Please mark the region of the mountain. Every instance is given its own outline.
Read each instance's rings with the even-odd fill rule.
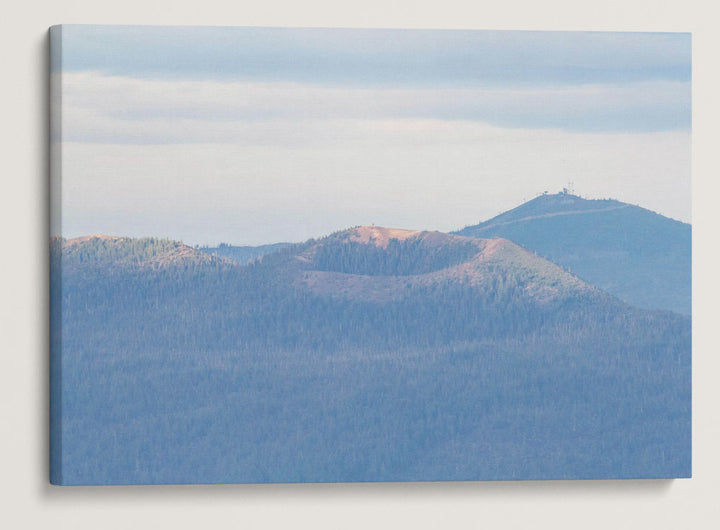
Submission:
[[[229,259],[241,265],[245,265],[258,258],[264,255],[292,245],[286,242],[279,243],[256,246],[236,246],[223,243],[216,247],[202,246],[197,249],[207,254]]]
[[[613,200],[590,200],[566,193],[543,195],[484,222],[461,229],[456,234],[472,237],[487,238],[500,237],[508,239],[562,266],[587,282],[600,288],[637,307],[669,310],[688,315],[691,313],[691,226],[639,207]]]
[[[351,346],[394,347],[440,341],[439,336],[464,341],[515,333],[552,319],[572,307],[579,312],[584,305],[615,307],[619,303],[552,263],[504,239],[482,240],[440,233],[369,227],[359,227],[269,253],[245,267],[169,240],[116,238],[94,236],[65,241],[62,245],[62,285],[83,311],[96,305],[91,314],[74,318],[79,325],[101,319],[127,323],[129,329],[98,322],[90,330],[102,329],[102,342],[115,332],[114,341],[127,342],[142,337],[142,344],[189,346],[270,348],[281,349],[304,347],[329,350]],[[165,320],[186,322],[179,330],[166,325]],[[214,344],[206,338],[226,329]],[[177,313],[183,309],[197,318],[191,319]],[[77,336],[86,343],[89,335],[82,333]],[[111,317],[120,310],[122,318]],[[152,331],[153,326],[168,332]]]
[[[462,286],[482,292],[498,292],[498,279],[502,278],[506,283],[517,282],[528,301],[545,302],[574,295],[589,294],[600,295],[597,291],[554,264],[504,239],[476,239],[441,233],[365,226],[339,232],[319,241],[308,244],[294,255],[295,281],[315,293],[327,296],[380,301],[398,300],[406,296],[410,289],[446,285]]]
[[[60,247],[62,254],[62,265],[68,270],[82,270],[85,274],[90,270],[96,271],[157,269],[194,266],[205,264],[217,264],[227,260],[201,252],[180,242],[167,239],[147,238],[137,239],[96,234],[65,240],[54,238],[52,244]]]
[[[357,227],[270,253],[244,266],[202,254],[202,259],[175,241],[94,238],[54,242],[51,251],[51,465],[55,482],[68,484],[230,482],[289,482],[678,477],[690,475],[690,319],[674,313],[633,308],[511,241],[369,226]]]

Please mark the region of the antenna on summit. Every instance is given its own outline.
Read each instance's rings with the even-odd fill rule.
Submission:
[[[571,194],[569,195],[574,195],[574,183],[570,181],[567,185],[567,187],[563,187],[562,191],[562,195],[566,195]]]

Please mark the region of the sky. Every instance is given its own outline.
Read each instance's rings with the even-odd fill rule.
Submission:
[[[168,237],[192,244],[254,244],[305,240],[352,226],[370,224],[403,228],[449,231],[486,220],[543,192],[556,192],[572,183],[577,194],[589,198],[615,198],[690,223],[691,83],[691,41],[690,34],[582,32],[95,26],[62,26],[51,34],[51,77],[60,89],[53,92],[53,146],[61,155],[63,237],[93,234]]]

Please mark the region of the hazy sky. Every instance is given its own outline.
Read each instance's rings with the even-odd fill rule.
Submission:
[[[62,142],[63,236],[97,234],[169,237],[195,243],[255,244],[302,240],[361,224],[450,231],[491,217],[547,190],[554,193],[573,181],[577,193],[588,198],[615,198],[690,222],[691,43],[689,34],[230,28],[185,27],[62,26],[62,54],[52,61],[53,76],[62,75],[62,127],[53,131],[54,140]]]

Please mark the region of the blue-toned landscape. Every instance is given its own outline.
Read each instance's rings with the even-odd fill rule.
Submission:
[[[63,25],[50,28],[51,272],[51,481],[56,484],[121,484],[672,478],[691,477],[692,230],[691,225],[691,35],[684,33],[102,26]]]
[[[55,372],[63,376],[52,397],[63,411],[55,469],[64,484],[240,482],[457,480],[686,477],[690,475],[690,318],[677,313],[634,308],[512,241],[366,226],[274,250],[246,265],[168,240],[92,236],[53,243],[53,286],[61,314],[55,315]],[[673,260],[679,248],[668,248],[659,259]]]

